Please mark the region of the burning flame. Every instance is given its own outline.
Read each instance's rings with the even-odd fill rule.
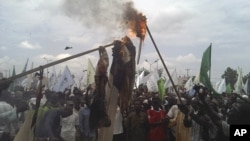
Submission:
[[[138,19],[136,20],[135,27],[137,35],[137,37],[141,38],[143,41],[145,39],[146,31],[146,18],[141,12],[138,16]]]
[[[133,3],[131,2],[129,2],[125,4],[124,19],[126,21],[126,25],[127,23],[129,29],[128,34],[129,37],[137,37],[141,39],[139,40],[143,40],[145,39],[146,31],[146,16],[145,16],[140,12],[139,12],[135,9]]]
[[[130,29],[128,33],[128,36],[131,36],[132,34],[132,37],[135,36],[141,39],[142,40],[146,39],[145,38],[146,32],[146,17],[141,13],[139,13],[136,15],[137,16],[132,19],[134,20],[129,21],[129,29]]]

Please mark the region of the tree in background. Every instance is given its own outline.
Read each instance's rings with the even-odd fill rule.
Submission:
[[[238,71],[231,68],[229,66],[225,71],[223,75],[220,77],[225,78],[226,82],[226,84],[230,84],[231,88],[234,88],[234,84],[236,83],[238,75],[237,72]]]

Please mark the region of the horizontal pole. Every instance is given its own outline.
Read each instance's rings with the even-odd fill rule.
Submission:
[[[3,83],[7,83],[14,80],[18,78],[20,78],[29,74],[33,73],[42,69],[44,69],[55,65],[69,60],[85,55],[93,52],[99,50],[99,48],[94,48],[96,49],[93,49],[77,54],[61,59],[38,67],[27,71],[16,75],[3,80],[0,80],[0,85],[5,84]],[[103,45],[105,46],[99,46],[102,47],[106,48],[114,45],[114,43],[110,43],[112,44]]]

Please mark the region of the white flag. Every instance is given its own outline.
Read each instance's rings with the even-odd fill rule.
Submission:
[[[21,86],[23,86],[25,90],[29,90],[31,87],[32,82],[33,84],[33,79],[32,74],[31,74],[27,75],[27,76],[23,81],[22,79]]]
[[[186,90],[187,91],[191,90],[193,88],[194,84],[192,78],[194,77],[190,77],[186,83],[185,83],[184,87]]]
[[[194,81],[192,82],[195,84],[199,84],[200,82],[200,71],[195,77]]]
[[[176,69],[172,72],[172,73],[171,77],[175,85],[179,84],[178,83],[178,79]],[[173,87],[172,86],[172,84],[170,79],[168,79],[165,83],[165,88]]]
[[[216,82],[214,86],[214,88],[217,92],[218,91],[220,84],[223,80],[220,80]]]
[[[144,76],[144,72],[143,70],[139,76],[137,76],[136,81],[136,87],[138,88],[141,83],[142,85],[142,80]]]
[[[91,61],[89,60],[91,59],[88,59],[88,63],[87,74],[87,86],[90,84],[92,84],[96,81],[94,80],[95,74],[95,69]]]
[[[66,66],[61,76],[56,83],[53,89],[53,91],[58,92],[64,92],[65,89],[70,87],[75,83],[74,80],[74,79],[68,67],[69,66]]]
[[[157,92],[158,90],[158,86],[157,81],[159,80],[159,76],[155,70],[153,73],[152,71],[149,75],[148,79],[143,81],[144,83],[146,80],[146,84],[149,92]]]
[[[224,92],[226,92],[226,84],[225,77],[220,83],[219,87],[218,88],[217,92],[220,94]]]
[[[238,72],[237,70],[238,76],[237,80],[234,86],[235,89],[234,90],[235,93],[242,94],[243,86],[244,85],[243,83],[243,79],[242,75],[243,77],[242,73],[242,69],[238,67]]]
[[[243,87],[245,94],[248,94],[248,78],[245,84],[244,85],[244,89]]]
[[[55,85],[57,81],[57,77],[55,67],[54,65],[53,68],[51,75],[49,79],[49,89],[52,90],[53,90],[53,88]]]

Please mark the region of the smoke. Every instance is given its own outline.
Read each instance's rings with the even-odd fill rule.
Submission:
[[[75,19],[81,22],[85,27],[90,28],[96,28],[94,29],[103,28],[110,32],[118,32],[122,33],[126,32],[129,28],[129,21],[133,20],[134,21],[138,13],[134,6],[133,2],[126,0],[72,0],[65,0],[63,4],[63,10],[67,16],[68,16],[73,19]]]

